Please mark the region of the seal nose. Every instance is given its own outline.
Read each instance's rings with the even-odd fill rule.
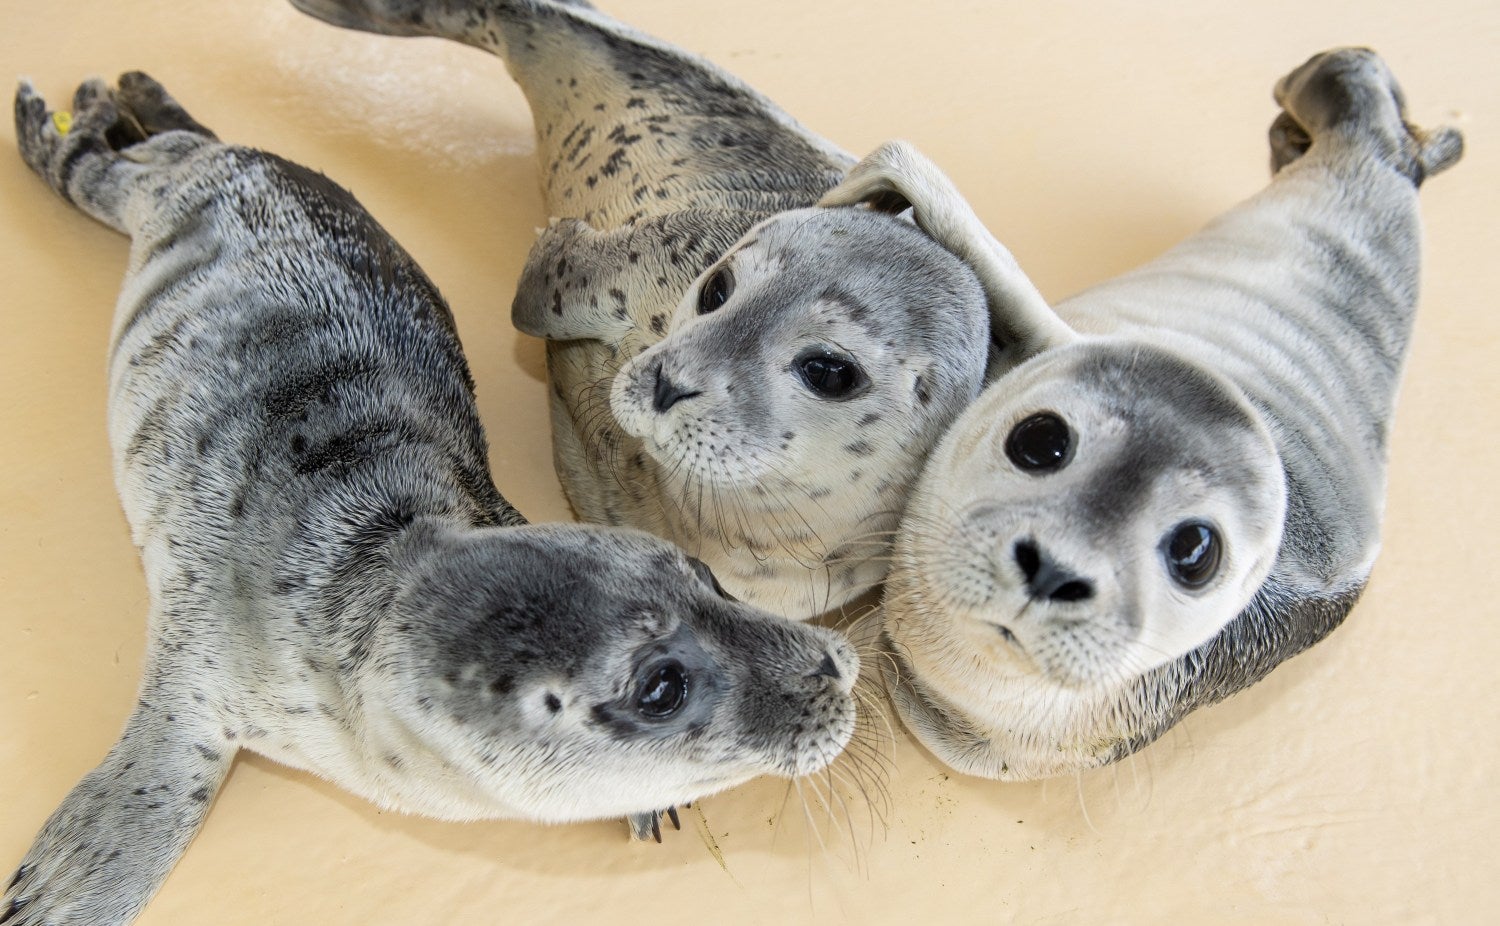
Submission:
[[[813,677],[825,677],[837,680],[841,677],[840,671],[831,653],[825,653],[823,660],[812,674]]]
[[[653,397],[653,406],[658,413],[664,413],[679,401],[702,394],[701,392],[685,390],[674,384],[664,371],[660,362],[655,369],[655,381]]]
[[[1024,576],[1028,593],[1033,600],[1072,602],[1087,600],[1093,596],[1094,590],[1090,582],[1066,570],[1053,560],[1031,540],[1021,540],[1015,544],[1013,555]]]

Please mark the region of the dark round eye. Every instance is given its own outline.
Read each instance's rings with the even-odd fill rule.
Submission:
[[[1202,522],[1190,521],[1177,526],[1167,538],[1164,545],[1164,555],[1169,573],[1178,584],[1188,588],[1198,588],[1208,583],[1218,571],[1222,556],[1222,544],[1216,531]]]
[[[728,267],[721,267],[704,282],[700,290],[698,302],[698,314],[708,314],[722,307],[727,301],[734,289],[734,278]]]
[[[1070,461],[1073,449],[1072,434],[1067,424],[1062,418],[1051,412],[1039,412],[1028,417],[1016,425],[1008,436],[1005,449],[1010,460],[1021,469],[1034,472],[1043,472],[1061,469]]]
[[[680,665],[674,662],[665,664],[654,670],[641,687],[637,700],[637,706],[641,713],[649,718],[658,719],[665,718],[676,712],[686,700],[688,691],[687,681]]]
[[[824,355],[812,355],[798,360],[795,365],[797,372],[812,391],[825,398],[840,398],[848,395],[860,383],[860,369],[853,361]]]

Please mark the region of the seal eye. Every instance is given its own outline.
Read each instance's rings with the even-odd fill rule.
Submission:
[[[687,698],[688,686],[681,666],[675,662],[669,662],[657,668],[647,677],[637,697],[637,707],[644,716],[654,719],[660,719],[670,716],[680,708]]]
[[[1187,588],[1199,588],[1208,583],[1218,571],[1222,556],[1222,544],[1216,530],[1202,522],[1190,521],[1177,526],[1165,541],[1163,552],[1169,573],[1177,583]]]
[[[1039,412],[1028,417],[1015,426],[1008,436],[1005,447],[1007,456],[1018,468],[1031,472],[1048,472],[1063,468],[1071,460],[1073,445],[1071,430],[1062,418],[1051,412]]]
[[[702,315],[711,313],[724,305],[734,290],[734,278],[728,267],[721,267],[705,281],[700,291],[698,302],[698,313]]]
[[[859,385],[861,378],[859,367],[853,361],[821,354],[816,354],[799,359],[794,367],[809,388],[821,397],[834,399],[846,397]]]
[[[687,558],[695,573],[702,582],[711,587],[720,598],[730,601],[738,601],[725,590],[707,564],[694,557],[688,556]]]

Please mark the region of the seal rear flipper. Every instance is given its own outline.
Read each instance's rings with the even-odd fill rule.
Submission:
[[[1272,94],[1284,111],[1273,123],[1270,132],[1273,174],[1300,157],[1322,140],[1331,147],[1351,146],[1374,154],[1419,185],[1429,176],[1445,170],[1459,160],[1463,152],[1463,135],[1449,126],[1426,132],[1406,120],[1405,95],[1383,60],[1372,50],[1361,48],[1341,48],[1319,53],[1279,80]]]
[[[796,123],[771,101],[706,60],[646,35],[583,5],[535,0],[291,0],[298,9],[336,25],[384,34],[440,36],[481,48],[502,57],[532,108],[549,212],[580,217],[600,227],[615,227],[630,219],[671,212],[695,192],[778,192],[787,198],[783,210],[807,206],[838,181],[854,159]]]
[[[180,159],[215,137],[192,118],[153,80],[139,71],[122,76],[118,92],[97,78],[85,82],[76,90],[71,111],[49,111],[45,101],[28,81],[19,85],[14,106],[16,137],[23,158],[59,195],[89,215],[119,231],[131,233],[130,197],[152,166]]]
[[[576,219],[556,220],[543,232],[528,256],[512,307],[512,323],[523,333],[550,340],[594,339],[616,347],[634,333],[654,335],[648,343],[664,337],[670,317],[692,282],[750,228],[767,216],[763,213],[700,209],[642,220],[611,231],[599,231]]]
[[[933,163],[908,143],[897,141],[884,144],[854,166],[846,179],[818,202],[822,206],[850,206],[864,203],[880,211],[899,212],[911,207],[914,220],[932,239],[969,265],[983,285],[990,307],[992,336],[998,355],[992,363],[992,379],[996,364],[1006,369],[1048,348],[1071,342],[1077,335],[1056,314],[1005,247],[992,236],[948,177]]]
[[[148,693],[139,701],[122,735],[103,762],[80,781],[48,819],[7,885],[0,911],[0,922],[8,926],[83,924],[99,926],[129,922],[147,904],[200,827],[237,751],[213,720],[176,706],[177,699]]]

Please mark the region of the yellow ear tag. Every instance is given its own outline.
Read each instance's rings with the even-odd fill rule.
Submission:
[[[53,112],[52,120],[55,128],[60,135],[66,135],[70,132],[72,123],[71,113],[64,111]]]

